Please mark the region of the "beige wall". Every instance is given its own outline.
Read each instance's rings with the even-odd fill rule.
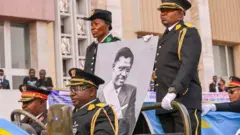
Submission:
[[[209,6],[211,21],[212,36],[213,40],[221,41],[230,42],[240,43],[240,24],[239,26],[240,18],[240,0],[209,0]]]
[[[15,20],[16,22],[16,18],[19,18],[21,21],[29,19],[40,20],[51,21],[55,20],[55,17],[54,0],[0,0],[0,20]]]
[[[159,11],[157,9],[161,3],[160,0],[150,0],[152,1],[146,0],[139,0],[139,8],[140,18],[141,26],[139,30],[137,31],[142,32],[160,33],[161,33],[165,30],[164,26],[161,24]]]

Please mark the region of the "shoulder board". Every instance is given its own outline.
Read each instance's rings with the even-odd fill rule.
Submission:
[[[99,103],[95,105],[101,108],[106,107],[104,106],[108,106],[107,105],[103,103]]]
[[[177,24],[175,28],[175,30],[179,30],[182,26],[181,24]]]
[[[193,28],[193,25],[189,23],[185,23],[183,24],[189,28]]]
[[[89,105],[87,110],[90,111],[94,109],[95,109],[96,106],[93,104],[91,104]]]

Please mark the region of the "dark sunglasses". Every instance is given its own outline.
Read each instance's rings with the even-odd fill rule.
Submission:
[[[235,91],[240,90],[239,88],[236,88],[228,90],[229,95],[230,94],[234,94]]]
[[[70,92],[74,92],[75,93],[79,91],[83,91],[92,87],[93,86],[75,86],[70,88]]]

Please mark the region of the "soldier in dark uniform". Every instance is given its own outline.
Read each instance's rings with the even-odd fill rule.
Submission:
[[[235,112],[240,113],[240,78],[233,76],[231,78],[230,76],[230,81],[227,88],[228,90],[228,91],[230,102],[224,103],[211,104],[203,105],[202,108],[202,115],[208,114],[207,113],[210,111],[222,111]]]
[[[50,91],[49,91],[45,88],[41,87],[39,88],[34,86],[28,85],[20,85],[19,89],[22,93],[21,96],[21,100],[20,98],[19,102],[22,102],[22,109],[30,113],[38,119],[44,124],[48,123],[47,122],[47,101],[48,95],[52,92]],[[29,119],[29,118],[26,117],[20,122],[30,124],[35,130],[38,135],[40,135],[42,130],[43,130],[42,128],[37,125],[39,124],[37,124]]]
[[[74,68],[69,70],[69,73],[72,79],[70,81],[70,85],[69,83],[71,93],[70,94],[72,100],[72,104],[73,104],[75,108],[73,111],[73,135],[117,135],[118,131],[118,120],[117,116],[111,107],[100,102],[100,101],[96,96],[97,90],[99,86],[100,85],[104,83],[104,81],[100,78],[92,74],[76,68]]]
[[[112,30],[112,14],[110,11],[99,9],[93,9],[92,11],[92,15],[88,18],[82,18],[85,20],[91,21],[91,30],[93,37],[97,39],[97,42],[92,42],[90,46],[88,46],[86,53],[85,65],[84,70],[90,73],[94,73],[95,69],[96,56],[97,54],[98,43],[105,43],[114,42],[120,40],[119,38],[115,37],[113,37],[110,31]]]
[[[201,40],[197,29],[193,27],[189,24],[184,23],[183,20],[185,14],[187,10],[191,7],[191,3],[186,0],[162,0],[162,3],[158,9],[161,13],[160,18],[161,16],[162,23],[167,29],[159,40],[154,68],[154,71],[156,75],[155,83],[156,97],[157,102],[161,102],[163,108],[157,110],[156,112],[159,117],[164,130],[166,133],[170,133],[183,132],[184,130],[183,125],[183,121],[179,112],[178,112],[172,108],[171,103],[174,99],[175,100],[183,104],[187,109],[189,113],[191,121],[192,127],[192,134],[194,135],[201,134],[201,98],[202,96],[201,91],[201,87],[198,75],[198,67],[201,51]]]

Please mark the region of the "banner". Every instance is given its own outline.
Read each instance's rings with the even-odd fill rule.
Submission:
[[[64,90],[52,90],[51,94],[48,96],[48,106],[50,106],[56,104],[65,104],[71,106],[72,106],[72,102],[70,96],[70,91]]]
[[[229,97],[227,92],[218,92],[220,93],[214,92],[202,92],[202,103],[216,103],[229,102]],[[150,89],[149,88],[147,95],[145,99],[145,102],[156,102],[156,92],[155,92]]]
[[[202,95],[202,103],[216,103],[229,102],[229,97],[227,92],[218,92],[220,93],[214,92],[203,92]]]

